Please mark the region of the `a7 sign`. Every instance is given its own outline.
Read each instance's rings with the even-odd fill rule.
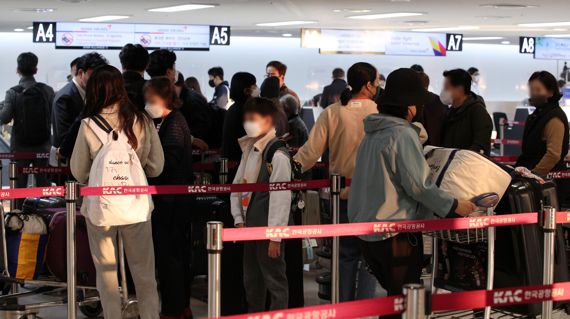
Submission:
[[[33,43],[56,43],[56,22],[33,22]]]
[[[463,41],[463,34],[446,34],[447,44],[447,51],[462,51]]]

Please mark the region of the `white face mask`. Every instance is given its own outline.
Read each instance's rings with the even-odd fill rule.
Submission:
[[[260,89],[261,88],[257,87],[252,91],[251,96],[251,97],[255,98],[260,96]]]
[[[440,94],[440,99],[442,103],[446,105],[450,105],[453,103],[453,99],[450,91],[443,89]]]
[[[262,133],[262,130],[260,124],[256,122],[252,121],[247,121],[243,123],[244,130],[245,130],[248,137],[255,138],[259,137]]]
[[[154,119],[161,118],[163,114],[163,110],[160,106],[153,104],[148,104],[148,102],[145,106],[145,111]]]

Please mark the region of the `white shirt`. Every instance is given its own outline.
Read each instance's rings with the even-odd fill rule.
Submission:
[[[72,81],[77,88],[84,102],[85,102],[86,98],[86,93],[84,89],[80,86],[75,77],[72,80]]]
[[[256,183],[263,163],[263,152],[268,143],[275,137],[275,130],[273,130],[260,139],[245,137],[240,138],[239,142],[243,152],[241,161],[237,171],[233,182],[234,184],[251,183]],[[270,191],[268,219],[268,226],[287,226],[289,223],[292,196],[290,191]],[[291,181],[291,164],[288,155],[281,151],[276,151],[272,160],[272,170],[269,181],[271,183]],[[242,204],[243,193],[232,193],[230,197],[231,201],[231,211],[235,225],[244,223],[247,210]],[[280,239],[276,239],[273,241],[280,241]]]

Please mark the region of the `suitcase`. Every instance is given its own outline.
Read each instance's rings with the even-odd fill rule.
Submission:
[[[50,272],[60,281],[66,281],[67,277],[67,270],[66,249],[67,245],[66,232],[66,212],[61,210],[54,214],[49,227],[49,236],[46,249],[46,265]],[[95,286],[96,282],[96,273],[89,247],[88,237],[85,217],[78,212],[76,214],[76,259],[77,279],[78,285]]]
[[[495,265],[494,288],[500,288],[519,286],[542,285],[542,278],[543,232],[538,224],[503,227],[496,227],[495,256]],[[440,246],[440,257],[438,265],[438,274],[435,286],[453,291],[464,290],[485,289],[487,261],[487,243],[481,243],[466,245],[449,242],[443,242]],[[506,214],[542,211],[542,205],[551,205],[558,209],[558,202],[555,184],[551,181],[541,184],[531,179],[515,176],[512,181],[507,191],[495,209],[496,215]],[[564,235],[562,227],[558,226],[555,248],[555,267],[554,276],[555,282],[564,282],[569,280],[568,263],[564,243]],[[532,316],[541,315],[541,303],[517,306],[505,307],[508,311]],[[560,309],[568,303],[559,302],[554,305]]]
[[[61,197],[34,197],[30,198],[26,198],[23,203],[22,210],[25,213],[36,213],[39,211],[43,211],[47,209],[60,208],[65,208],[66,205],[65,198]]]

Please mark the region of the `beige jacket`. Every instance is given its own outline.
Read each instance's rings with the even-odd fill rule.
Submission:
[[[326,108],[320,115],[310,133],[308,140],[298,151],[294,158],[298,162],[302,165],[303,171],[310,170],[328,148],[330,152],[330,172],[339,174],[350,179],[354,172],[357,150],[365,134],[364,129],[364,119],[369,115],[373,113],[378,113],[377,106],[374,101],[367,99],[352,99],[346,106],[336,103]]]
[[[140,120],[136,122],[134,131],[138,140],[138,146],[136,152],[147,177],[155,177],[160,175],[163,169],[164,161],[164,155],[161,143],[156,129],[150,120],[144,117],[144,126]],[[70,163],[71,172],[79,183],[87,184],[89,179],[89,175],[93,160],[102,146],[101,142],[89,126],[82,122],[78,133]],[[118,113],[101,114],[113,128],[118,128],[119,124]]]

